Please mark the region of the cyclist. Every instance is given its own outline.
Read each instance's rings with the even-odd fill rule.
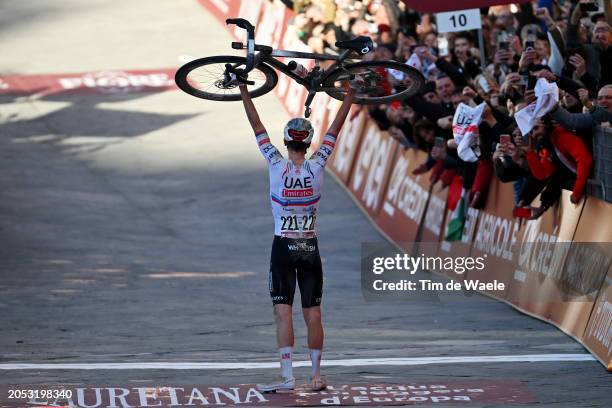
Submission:
[[[287,158],[283,157],[270,140],[244,84],[240,84],[240,90],[246,114],[255,134],[260,151],[268,162],[270,185],[270,197],[275,226],[275,232],[272,246],[269,276],[269,288],[275,314],[282,380],[271,384],[257,384],[258,390],[265,392],[274,392],[278,390],[292,390],[296,386],[292,371],[292,358],[294,339],[292,309],[296,280],[300,290],[303,316],[307,327],[312,370],[311,387],[314,392],[327,388],[320,371],[321,356],[324,336],[321,320],[322,268],[315,231],[315,225],[325,166],[334,148],[338,134],[349,112],[355,93],[349,86],[342,104],[319,148],[308,160],[305,156],[313,137],[313,127],[307,119],[295,118],[289,121],[284,130],[284,143],[287,148]]]

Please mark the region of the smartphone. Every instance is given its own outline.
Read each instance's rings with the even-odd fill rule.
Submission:
[[[517,83],[517,85],[523,86],[527,86],[529,81],[529,74],[520,74],[520,79]]]
[[[435,137],[434,145],[437,147],[445,147],[446,143],[446,142],[445,138],[437,136],[438,137]]]
[[[535,76],[531,75],[529,75],[527,81],[527,89],[530,90],[534,89],[537,81],[537,79]]]
[[[449,55],[449,46],[448,39],[442,34],[438,36],[437,41],[437,45],[439,52],[439,56],[443,57]]]
[[[488,82],[484,76],[483,75],[479,75],[477,80],[478,84],[482,89],[486,95],[487,94],[490,93],[491,89]]]
[[[506,50],[510,49],[509,48],[508,34],[504,31],[500,31],[497,35],[498,48]]]
[[[535,49],[535,45],[534,41],[527,41],[526,40],[525,45],[526,50],[533,49]]]
[[[598,11],[599,8],[597,3],[595,2],[588,2],[586,3],[580,3],[580,7],[582,12],[584,13]]]
[[[511,139],[510,135],[506,134],[502,134],[501,136],[500,134],[500,144],[506,146],[510,144]]]

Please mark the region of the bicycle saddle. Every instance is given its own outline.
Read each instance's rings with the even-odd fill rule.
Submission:
[[[350,49],[355,51],[361,54],[366,54],[373,50],[373,45],[372,41],[370,37],[363,36],[359,36],[350,40],[344,41],[339,41],[335,43],[336,47],[341,48]]]

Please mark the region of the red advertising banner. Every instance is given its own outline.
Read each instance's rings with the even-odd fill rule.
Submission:
[[[571,193],[564,189],[557,205],[552,207],[538,219],[524,222],[519,233],[518,262],[507,292],[506,299],[527,312],[538,315],[546,320],[550,319],[553,311],[554,301],[563,299],[564,295],[558,284],[558,275],[564,268],[568,245],[563,243],[571,242],[578,224],[583,204],[575,205],[571,203],[569,197]]]
[[[557,285],[562,288],[567,300],[554,302],[551,306],[550,320],[556,324],[566,332],[577,337],[583,337],[590,317],[595,308],[595,302],[605,300],[606,291],[605,286],[606,274],[609,280],[609,270],[612,257],[612,219],[609,215],[610,208],[608,203],[592,198],[587,198],[569,250],[569,254],[563,269],[555,278]],[[600,304],[600,310],[603,314],[606,306]]]
[[[427,159],[427,154],[413,149],[398,152],[393,165],[389,184],[383,199],[382,208],[375,222],[384,230],[393,241],[402,245],[407,252],[411,251],[412,247],[405,247],[415,241],[420,224],[426,209],[427,201],[429,194],[429,184],[421,180],[429,179],[428,175],[419,176],[415,179],[411,172]]]
[[[515,3],[524,3],[528,0],[463,0],[460,2],[449,0],[431,0],[427,1],[411,0],[401,0],[411,8],[419,11],[428,13],[448,11],[461,10],[500,5],[507,5]]]
[[[337,140],[336,146],[326,168],[347,186],[355,160],[354,160],[362,139],[362,135],[367,119],[367,112],[363,111],[359,111],[359,107],[353,106],[347,120],[344,124]]]
[[[198,0],[201,5],[203,6],[221,22],[225,24],[225,19],[239,16],[243,16],[239,11],[241,4],[241,0]],[[262,3],[264,0],[251,0],[250,3]]]
[[[493,180],[484,209],[480,211],[476,225],[474,237],[470,255],[474,257],[485,257],[485,269],[481,270],[473,269],[468,273],[467,278],[472,280],[477,279],[484,282],[492,282],[496,281],[508,283],[512,278],[512,274],[517,264],[517,255],[518,235],[520,228],[520,222],[512,217],[512,210],[514,206],[514,191],[512,183],[503,183],[498,180]],[[508,285],[506,284],[503,291],[498,290],[486,292],[495,298],[504,299]]]
[[[375,218],[382,204],[385,190],[398,145],[398,143],[385,132],[381,132],[378,128],[374,121],[367,123],[356,159],[350,180],[348,184],[349,189],[363,209],[368,213],[370,217]]]
[[[163,91],[176,88],[174,81],[175,68],[140,70],[112,70],[78,73],[30,75],[12,75],[0,76],[0,94],[15,95],[29,95],[36,94],[44,96],[54,94],[71,92],[98,93],[125,93],[147,91]]]

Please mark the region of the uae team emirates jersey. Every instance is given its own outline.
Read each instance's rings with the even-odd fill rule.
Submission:
[[[299,167],[295,166],[290,160],[285,159],[271,142],[266,132],[256,134],[258,146],[269,165],[270,195],[271,204],[275,225],[275,235],[291,237],[302,237],[315,236],[316,217],[320,198],[325,166],[335,147],[336,135],[327,132],[319,149]]]

